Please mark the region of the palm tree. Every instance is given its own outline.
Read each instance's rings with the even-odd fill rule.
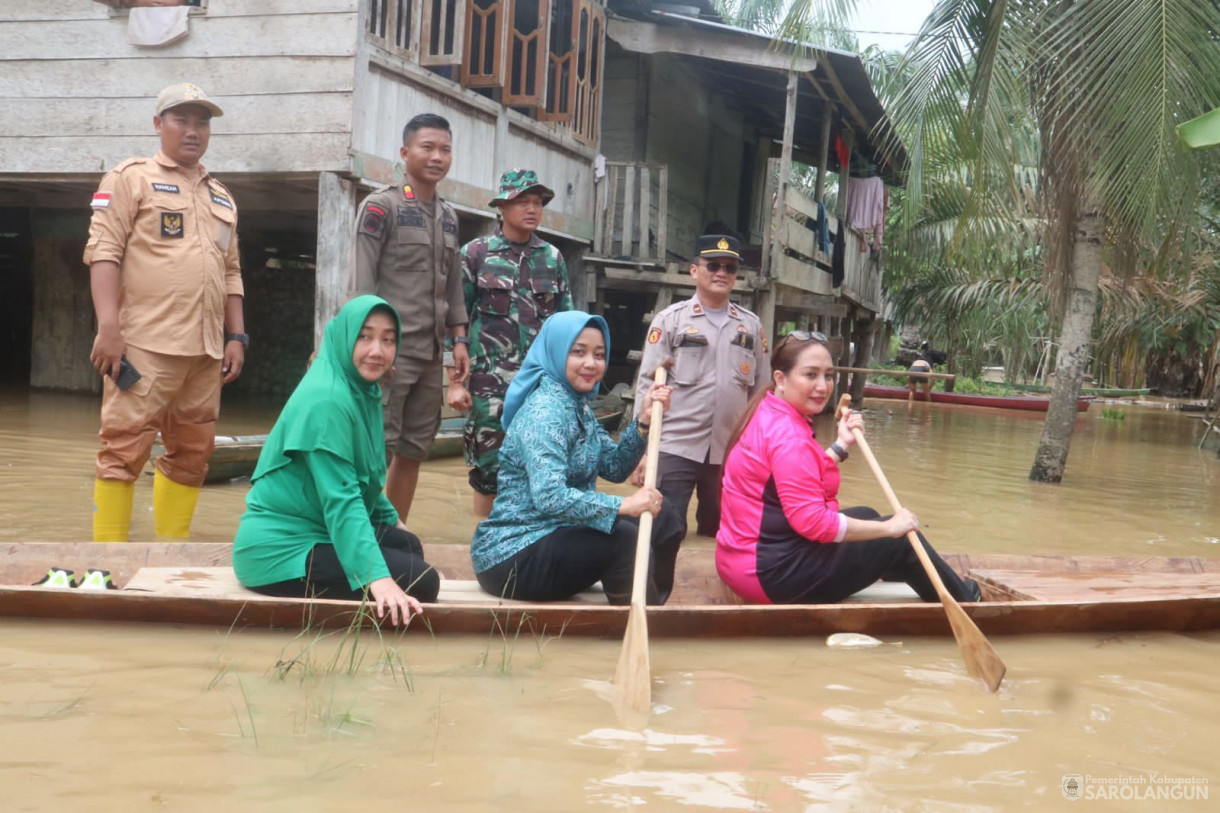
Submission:
[[[1121,275],[1131,273],[1138,248],[1169,222],[1181,230],[1191,221],[1197,174],[1194,160],[1178,143],[1174,125],[1211,107],[1220,95],[1220,8],[1211,0],[941,0],[927,19],[908,54],[915,77],[897,96],[888,110],[913,162],[907,192],[915,209],[922,204],[927,173],[941,157],[946,132],[971,166],[967,220],[1005,198],[1022,125],[1030,122],[1038,137],[1038,201],[1045,222],[1041,232],[1043,276],[1055,307],[1059,348],[1054,391],[1030,478],[1044,483],[1062,480],[1075,419],[1075,405],[1087,366],[1104,259]]]

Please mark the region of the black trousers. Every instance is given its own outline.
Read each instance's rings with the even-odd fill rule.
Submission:
[[[878,580],[905,582],[925,601],[938,601],[938,595],[907,538],[903,537],[836,543],[815,543],[802,539],[793,540],[794,544],[775,546],[780,556],[769,560],[765,554],[759,560],[759,581],[768,597],[776,604],[809,604],[836,603],[866,588]],[[977,582],[960,577],[919,534],[919,538],[948,591],[957,601],[972,602],[982,600]],[[841,510],[850,517],[865,520],[887,519],[870,507],[854,507]]]
[[[630,603],[639,524],[637,519],[620,516],[609,534],[586,527],[563,527],[549,534],[508,559],[476,575],[480,585],[491,594],[512,599],[532,601],[555,601],[567,599],[589,588],[600,580],[610,604],[625,605]],[[683,538],[676,510],[666,501],[653,521],[646,601],[651,605],[663,604],[672,592],[677,552]]]
[[[696,528],[698,534],[715,538],[720,522],[720,490],[721,466],[704,462],[700,463],[675,455],[662,452],[659,458],[657,486],[668,502],[672,502],[679,515],[683,537],[687,534],[687,515],[692,494],[697,495]]]
[[[375,528],[381,552],[392,577],[404,591],[421,602],[431,603],[436,601],[440,585],[439,573],[424,561],[422,545],[418,537],[395,526],[379,525]],[[285,597],[313,597],[335,599],[360,600],[364,599],[364,590],[351,590],[347,576],[332,544],[317,544],[307,556],[306,577],[248,588],[266,595]]]

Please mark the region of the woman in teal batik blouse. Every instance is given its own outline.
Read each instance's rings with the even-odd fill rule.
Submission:
[[[644,488],[625,498],[596,491],[597,477],[623,483],[645,452],[648,424],[632,421],[617,444],[598,423],[589,404],[604,377],[610,338],[605,320],[577,310],[551,315],[544,323],[506,395],[502,418],[506,434],[500,454],[499,492],[489,517],[477,527],[470,551],[479,583],[491,594],[520,600],[547,601],[567,599],[600,581],[610,604],[630,604],[639,517],[646,511],[654,515],[647,601],[651,604],[663,604],[672,589],[675,560],[683,534],[677,515],[655,488]],[[646,395],[639,415],[648,416],[652,399],[669,408],[670,387],[654,386]]]

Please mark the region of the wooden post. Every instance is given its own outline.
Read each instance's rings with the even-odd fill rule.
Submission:
[[[841,368],[851,367],[851,346],[854,327],[854,311],[840,320],[840,334],[843,340],[843,345],[836,365]],[[844,370],[840,370],[837,391],[846,394],[849,390],[850,374]]]
[[[871,320],[857,319],[856,324],[856,341],[855,366],[862,367],[867,367],[871,356],[875,322]],[[863,401],[863,390],[867,379],[867,374],[857,374],[852,377],[850,392],[853,404],[860,405]]]
[[[640,197],[639,202],[640,210],[638,214],[640,231],[638,257],[642,260],[651,259],[649,238],[651,209],[651,169],[646,165],[641,165],[639,178],[640,188]]]
[[[756,301],[757,314],[767,335],[775,336],[775,303],[777,295],[775,273],[782,256],[781,225],[784,221],[786,209],[785,202],[786,191],[790,181],[798,90],[799,74],[795,71],[789,71],[786,95],[785,122],[779,169],[779,177],[775,189],[775,198],[772,209],[768,247],[769,260],[765,259],[764,264],[766,277],[760,280],[761,286]]]
[[[819,147],[817,172],[815,185],[814,200],[820,203],[824,201],[825,179],[827,173],[833,115],[835,108],[830,102],[825,102],[820,143]]]
[[[632,163],[625,166],[624,175],[623,198],[623,214],[620,255],[628,257],[636,256],[632,249],[633,242],[632,235],[634,223],[634,207],[636,194],[635,183],[635,167]]]
[[[507,108],[500,106],[498,110],[494,137],[493,152],[492,175],[488,186],[498,194],[499,174],[510,167],[509,151],[509,125],[507,113]]]
[[[357,183],[331,172],[320,172],[319,176],[318,195],[317,254],[315,283],[314,344],[315,349],[320,346],[324,326],[337,312],[346,300],[352,255],[353,229],[356,206]]]

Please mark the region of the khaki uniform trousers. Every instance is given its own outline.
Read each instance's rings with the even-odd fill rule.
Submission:
[[[121,391],[110,377],[105,377],[100,430],[101,447],[96,460],[96,478],[133,482],[137,480],[150,454],[158,430],[167,451],[156,462],[157,469],[172,481],[188,487],[202,487],[213,449],[222,385],[221,360],[206,356],[177,356],[155,353],[128,345],[125,356],[142,376],[129,390]]]

